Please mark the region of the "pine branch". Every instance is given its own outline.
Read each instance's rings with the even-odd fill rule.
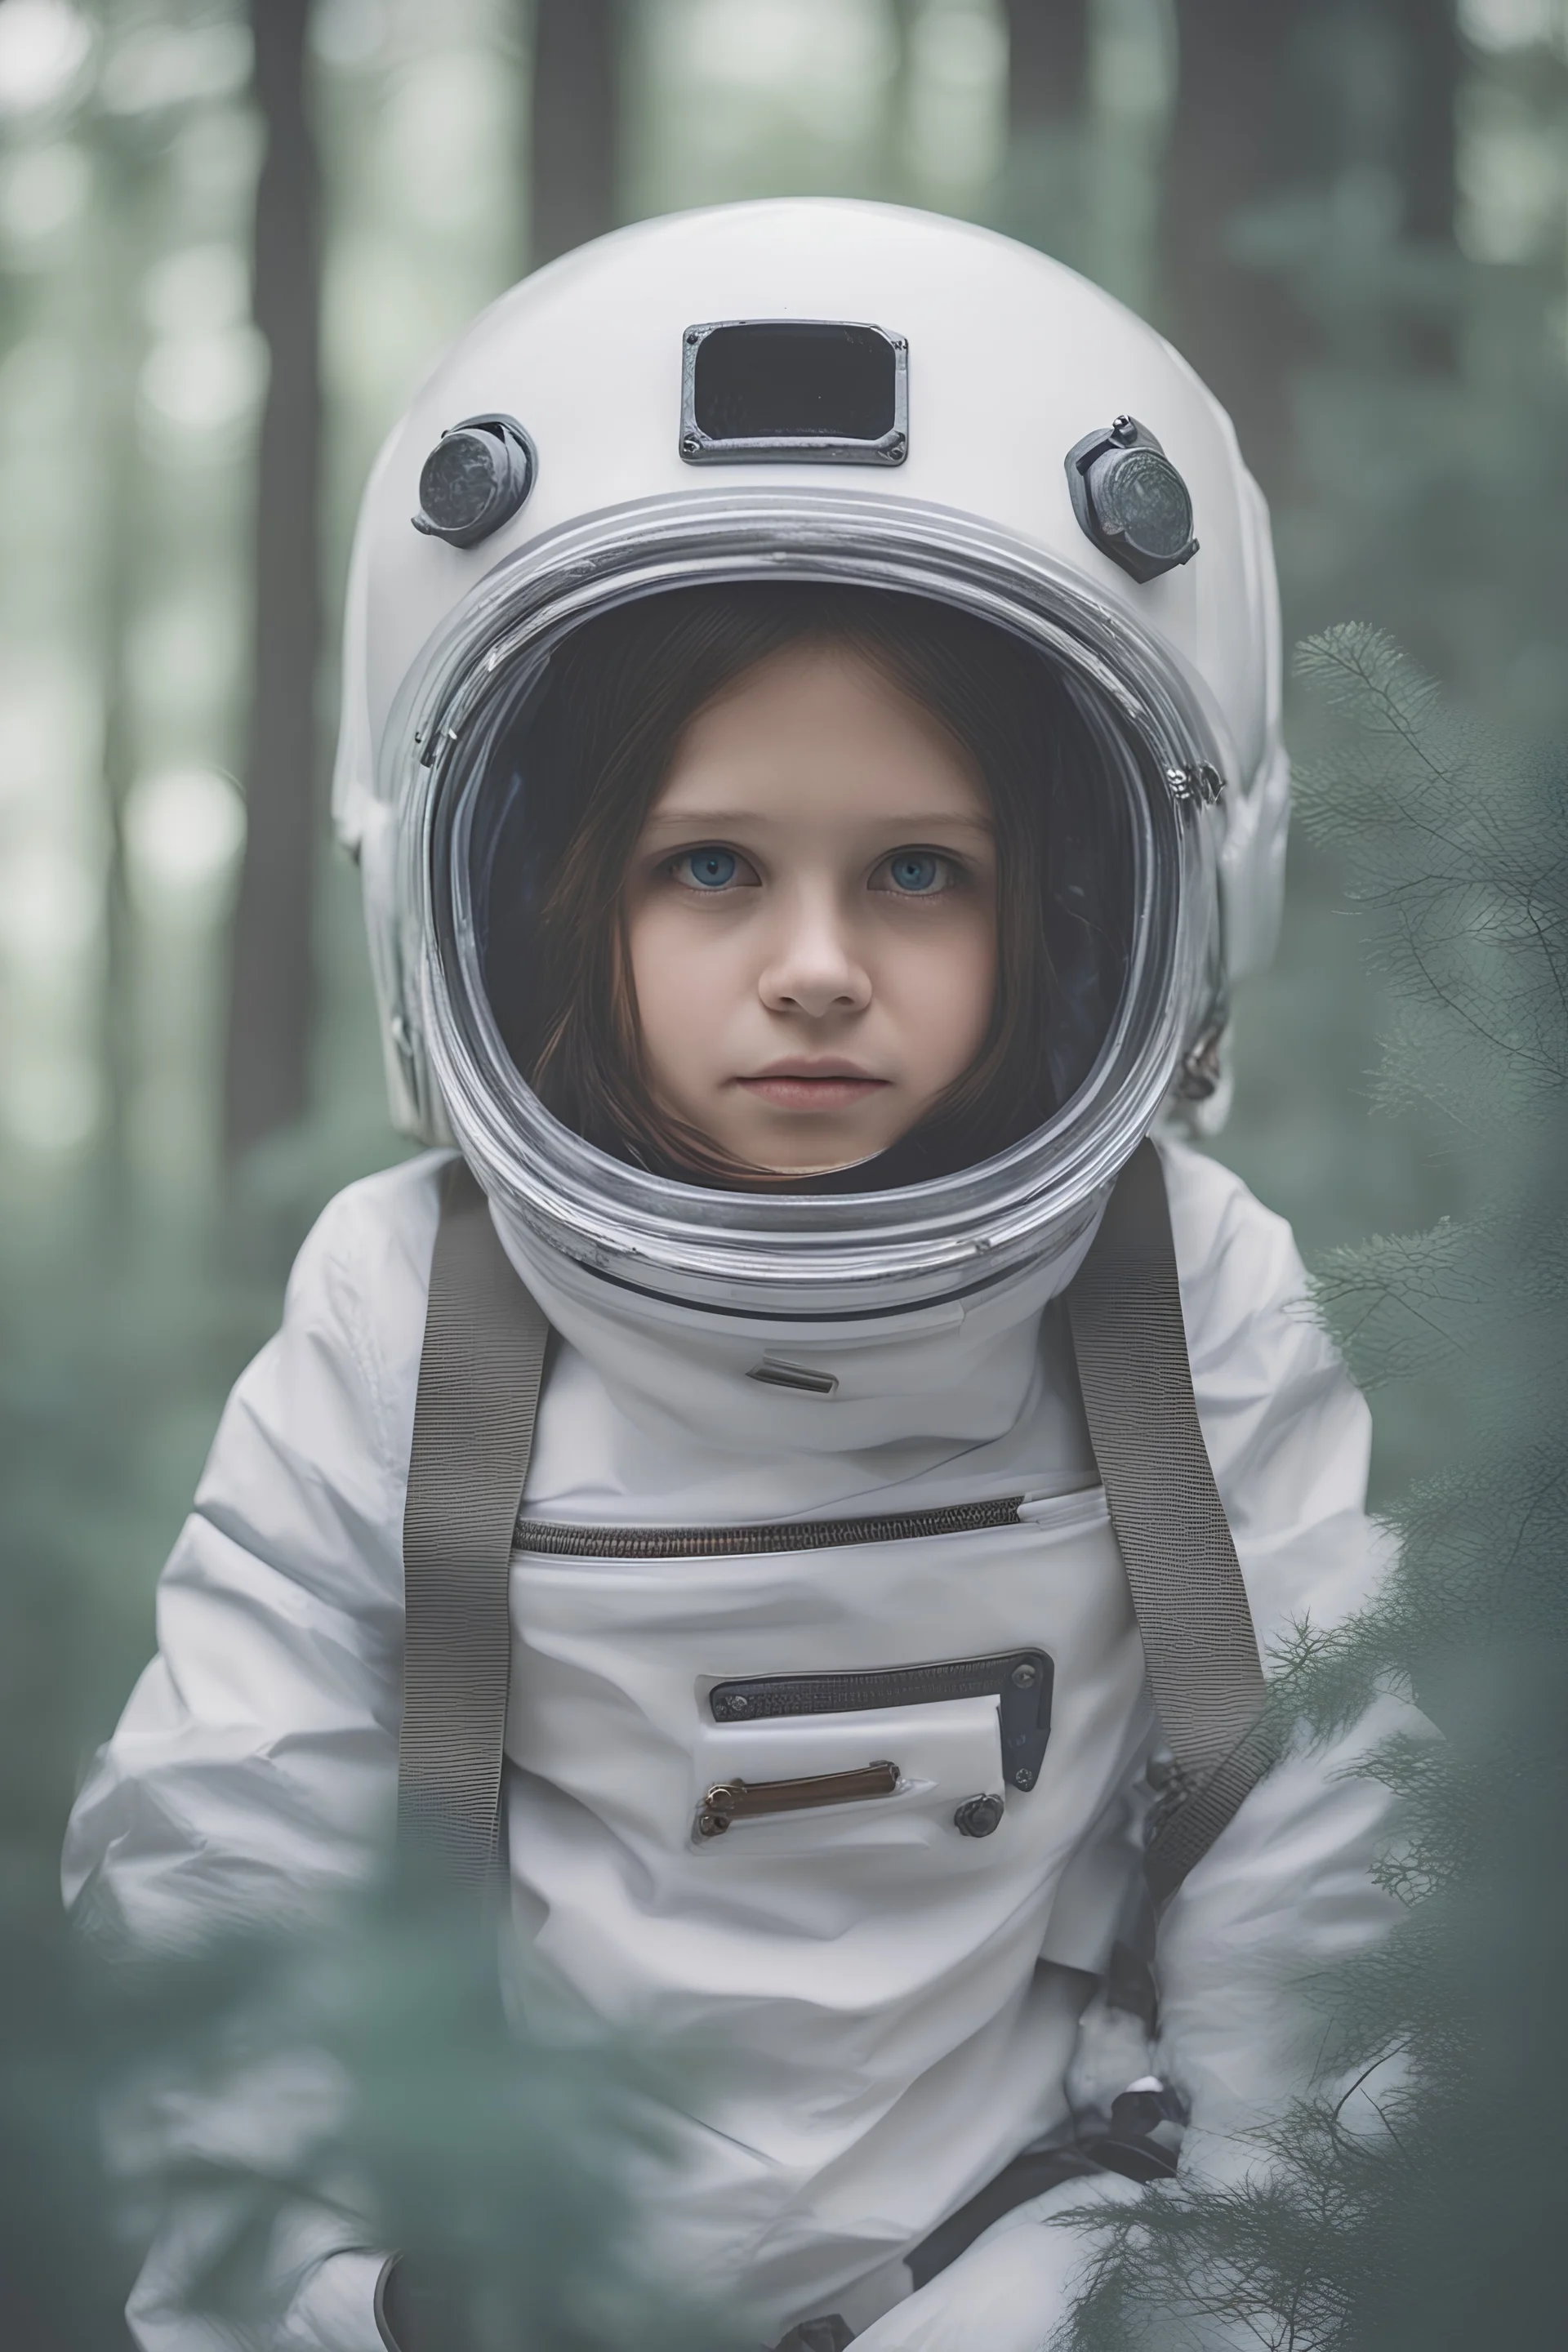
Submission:
[[[1273,1700],[1285,1729],[1308,1739],[1344,1732],[1382,1688],[1409,1690],[1445,1736],[1384,1741],[1361,1764],[1398,1794],[1400,1829],[1378,1872],[1405,1914],[1389,1940],[1300,1989],[1321,2020],[1320,2091],[1256,2141],[1256,2165],[1240,2187],[1184,2179],[1097,2224],[1098,2246],[1077,2315],[1060,2341],[1076,2352],[1173,2352],[1244,2342],[1344,2352],[1472,2352],[1475,2344],[1561,2341],[1568,2317],[1559,2263],[1560,2212],[1568,2180],[1568,2066],[1561,2056],[1561,1962],[1568,1909],[1561,1853],[1568,1799],[1568,761],[1459,719],[1376,630],[1344,626],[1310,642],[1299,665],[1325,714],[1326,741],[1301,790],[1303,824],[1342,860],[1373,964],[1394,983],[1398,1013],[1384,1042],[1381,1102],[1437,1104],[1476,1176],[1480,1214],[1335,1253],[1318,1269],[1314,1303],[1367,1385],[1447,1367],[1464,1382],[1468,1440],[1441,1474],[1412,1491],[1391,1517],[1394,1557],[1378,1594],[1331,1634],[1299,1625],[1271,1662]]]

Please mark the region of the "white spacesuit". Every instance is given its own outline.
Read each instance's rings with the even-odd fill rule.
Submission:
[[[502,1248],[555,1329],[509,1587],[512,1647],[504,1811],[516,1925],[603,2019],[710,2053],[679,2126],[687,2169],[654,2234],[770,2340],[830,2312],[872,2352],[1033,2352],[1062,2316],[1082,2241],[1044,2219],[1139,2189],[1102,2170],[1016,2205],[933,2276],[917,2250],[1026,2148],[1072,2140],[1138,2078],[1158,2076],[1191,2112],[1183,2164],[1225,2170],[1302,2081],[1287,1975],[1378,1933],[1382,1794],[1331,1752],[1294,1752],[1254,1790],[1164,1908],[1157,2038],[1096,1996],[1136,1878],[1156,1723],[1127,1577],[1099,1481],[1061,1307],[1119,1172],[1158,1120],[1196,1407],[1264,1653],[1304,1615],[1331,1624],[1367,1592],[1366,1413],[1309,1317],[1289,1233],[1172,1129],[1218,1116],[1229,980],[1268,956],[1278,914],[1287,804],[1268,521],[1224,416],[1175,354],[1112,300],[1040,256],[974,228],[874,205],[780,201],[641,226],[557,263],[496,304],[437,369],[384,451],[366,496],[351,587],[337,823],[361,863],[394,1107],[412,1134],[458,1149],[486,1191]],[[1116,812],[1125,944],[1100,1024],[1047,1124],[985,1163],[893,1191],[792,1194],[707,1190],[607,1156],[550,1117],[512,1064],[487,995],[487,879],[502,816],[526,803],[526,718],[562,639],[608,605],[687,583],[784,577],[913,592],[971,610],[1036,646],[1075,697]],[[179,1939],[364,1878],[389,1831],[396,1776],[405,1502],[442,1163],[433,1154],[350,1189],[300,1253],[280,1334],[238,1384],[160,1596],[160,1649],[77,1806],[66,1865],[71,1898],[143,1944]],[[299,2215],[279,2348],[374,2352],[379,2251],[339,2214]],[[131,2315],[144,2352],[216,2343],[181,2317],[190,2241],[175,2217],[148,2263]],[[714,1821],[715,1791],[870,1770],[862,1801]],[[1004,1785],[998,1725],[1044,1664],[1050,1703],[1041,1763]],[[811,1703],[757,1710],[742,1685],[810,1681]],[[1003,1680],[940,1678],[979,1660]]]

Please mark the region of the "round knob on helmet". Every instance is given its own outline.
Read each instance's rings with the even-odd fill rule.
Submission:
[[[538,465],[531,438],[517,419],[498,414],[468,418],[447,429],[424,463],[419,482],[420,510],[412,520],[416,530],[458,547],[468,548],[491,534],[520,509],[531,491]]]
[[[1191,498],[1180,473],[1166,457],[1158,440],[1132,416],[1119,416],[1109,428],[1085,436],[1068,454],[1066,464],[1069,490],[1079,523],[1094,544],[1142,583],[1187,562],[1197,551]]]

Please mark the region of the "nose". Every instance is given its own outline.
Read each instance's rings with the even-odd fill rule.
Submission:
[[[761,999],[769,1011],[819,1019],[832,1013],[855,1013],[864,1010],[871,1001],[872,982],[831,893],[799,893],[781,913],[781,932],[757,983]]]

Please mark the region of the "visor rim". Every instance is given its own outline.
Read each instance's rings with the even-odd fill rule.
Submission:
[[[952,510],[850,492],[775,490],[642,501],[550,535],[496,567],[449,619],[405,682],[385,733],[378,796],[396,803],[403,852],[404,961],[417,1007],[417,1036],[453,1134],[489,1191],[548,1247],[629,1286],[727,1312],[828,1315],[920,1307],[1043,1255],[1079,1235],[1169,1094],[1184,1050],[1219,990],[1216,821],[1182,785],[1187,767],[1206,761],[1234,774],[1212,707],[1173,656],[1052,557]],[[942,600],[1025,636],[1114,712],[1142,786],[1129,796],[1142,826],[1137,955],[1114,1026],[1087,1083],[1038,1130],[974,1168],[894,1191],[828,1195],[731,1192],[651,1175],[600,1150],[554,1119],[523,1083],[499,1042],[468,1034],[483,993],[446,965],[475,952],[468,909],[450,906],[443,845],[465,789],[463,746],[485,705],[533,647],[628,598],[726,577],[872,585]],[[1135,1019],[1148,1031],[1141,1045],[1127,1042]]]

